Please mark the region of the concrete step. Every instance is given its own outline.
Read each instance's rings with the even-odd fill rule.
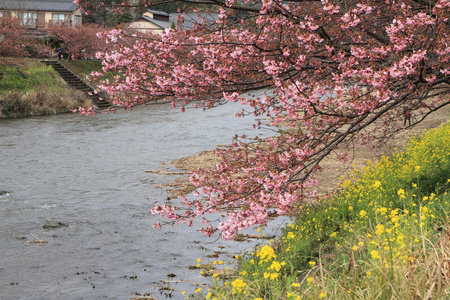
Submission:
[[[94,103],[97,107],[102,108],[106,108],[112,106],[107,100],[100,99],[99,95],[95,94],[93,89],[58,61],[52,61],[48,60],[46,61],[42,61],[42,62],[52,67],[71,87],[79,90],[84,92]]]

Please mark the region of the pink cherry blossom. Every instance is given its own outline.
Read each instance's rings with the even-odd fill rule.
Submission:
[[[449,102],[445,96],[450,93],[450,0],[426,1],[402,0],[378,0],[347,1],[342,7],[335,1],[296,1],[264,0],[259,7],[248,1],[217,0],[218,21],[214,24],[201,23],[193,30],[168,30],[161,36],[146,35],[130,40],[130,33],[116,29],[102,34],[110,47],[97,56],[103,60],[103,74],[115,74],[111,80],[104,79],[100,85],[110,96],[111,102],[126,107],[158,100],[170,102],[180,110],[190,103],[202,109],[210,109],[228,102],[241,102],[245,110],[235,113],[240,117],[251,114],[261,120],[254,126],[272,130],[272,137],[233,137],[229,146],[214,151],[220,161],[213,169],[197,169],[189,178],[197,188],[195,200],[183,198],[179,206],[165,204],[155,206],[152,212],[175,223],[181,222],[191,226],[195,220],[202,220],[202,232],[208,235],[221,232],[223,239],[231,239],[237,232],[256,224],[265,224],[276,215],[290,214],[296,205],[309,197],[317,197],[315,173],[322,171],[322,161],[334,152],[341,162],[349,158],[339,150],[377,140],[382,142],[406,126],[406,118],[414,125]],[[254,90],[265,91],[267,95],[250,97],[246,94]],[[95,72],[94,77],[101,78],[102,74]]]

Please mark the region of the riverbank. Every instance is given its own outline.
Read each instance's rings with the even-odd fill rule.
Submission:
[[[446,123],[410,141],[405,151],[396,153],[390,158],[384,157],[378,162],[371,162],[362,170],[355,170],[348,179],[340,185],[341,191],[328,200],[320,200],[315,206],[304,206],[299,211],[299,215],[285,228],[282,236],[276,241],[256,248],[253,252],[245,254],[240,260],[238,270],[230,280],[224,282],[213,279],[212,299],[408,299],[447,299],[450,295],[450,275],[448,262],[450,258],[450,229],[448,225],[448,212],[450,208],[450,124]]]
[[[413,138],[448,121],[450,110],[448,105],[409,130],[393,137],[375,154],[370,145],[352,150],[353,160],[345,165],[330,157],[325,163],[325,171],[319,174],[319,191],[321,195],[335,194],[331,201],[320,204],[316,208],[304,207],[299,209],[299,215],[276,241],[268,244],[268,248],[260,247],[241,256],[235,270],[228,272],[228,279],[222,280],[223,270],[209,270],[202,273],[211,276],[211,289],[198,292],[197,296],[202,297],[209,294],[212,299],[296,299],[300,297],[308,299],[344,299],[365,295],[362,299],[371,299],[378,293],[396,294],[406,292],[411,295],[406,274],[412,270],[404,267],[403,261],[389,259],[398,255],[403,257],[407,251],[416,251],[415,256],[410,255],[415,263],[412,268],[430,276],[429,281],[414,277],[420,284],[431,285],[434,280],[439,282],[438,268],[432,270],[426,267],[434,263],[443,265],[438,255],[420,261],[420,256],[433,251],[446,257],[448,246],[445,210],[440,209],[449,203],[448,195],[450,172],[448,163],[449,143],[449,124],[443,133],[416,140],[407,150],[408,162],[402,161],[382,174],[372,170],[365,173],[348,173],[355,169],[361,170],[368,165],[375,169],[367,160],[378,161],[384,156],[397,158]],[[435,218],[426,225],[427,231],[420,234],[421,226],[413,228],[416,241],[433,241],[426,248],[418,249],[416,244],[412,244],[402,253],[393,248],[388,250],[381,247],[383,241],[370,239],[370,235],[374,236],[381,226],[395,226],[391,221],[381,219],[394,213],[415,224],[415,217],[424,213],[419,207],[426,207],[429,219]],[[213,168],[218,161],[211,151],[203,151],[189,157],[180,158],[168,163],[188,173],[199,167]],[[374,200],[366,196],[348,196],[343,192],[333,194],[339,189],[347,191],[353,189],[370,192],[375,181],[380,181],[390,194],[379,193],[378,206],[374,207],[368,204]],[[174,198],[178,195],[186,195],[195,189],[185,176],[165,185]],[[404,167],[412,164],[414,170],[419,169],[425,174],[432,174],[434,179],[414,190],[414,185],[419,183],[418,177],[424,182],[425,177]],[[400,268],[401,272],[394,275],[394,280],[382,280],[383,274]],[[402,197],[405,207],[399,208],[386,200]],[[386,291],[386,285],[395,284],[401,285],[400,291]],[[356,231],[356,235],[342,235],[335,239],[335,228],[337,233]],[[359,185],[355,182],[362,176],[370,185]],[[273,255],[270,259],[260,264],[267,250]],[[438,160],[430,162],[429,157],[441,150]],[[342,218],[353,218],[356,223],[345,223]],[[339,272],[345,270],[345,280],[339,280]],[[440,283],[439,287],[446,293],[448,286]],[[327,221],[330,217],[337,220],[331,225]],[[417,294],[423,296],[426,291],[418,289]],[[450,277],[446,273],[442,280],[446,282]],[[435,199],[424,204],[421,199]],[[364,224],[358,217],[365,215]],[[408,223],[402,230],[413,227]],[[329,207],[338,207],[338,211],[333,211]],[[403,181],[398,181],[399,176],[403,176]],[[380,214],[386,208],[387,214]],[[389,164],[384,157],[384,165]],[[399,232],[397,236],[408,233]],[[411,148],[428,150],[420,151]],[[373,244],[378,243],[379,249]],[[363,265],[365,272],[361,273]]]
[[[92,101],[82,92],[69,87],[51,67],[44,64],[35,59],[27,58],[2,58],[2,62],[0,65],[0,117],[22,117],[38,115],[48,115],[69,112],[74,109],[81,107],[87,108],[93,105]]]
[[[413,137],[419,135],[425,130],[438,127],[449,119],[450,113],[450,106],[446,106],[433,114],[417,125],[392,137],[376,151],[372,147],[381,145],[370,144],[347,150],[351,158],[347,163],[340,162],[331,156],[323,162],[324,171],[316,175],[319,182],[317,189],[318,195],[323,196],[331,194],[338,188],[337,184],[343,181],[349,172],[356,168],[359,169],[363,168],[368,159],[377,160],[384,156],[392,156],[395,152],[403,150],[408,141]],[[178,176],[172,181],[160,187],[166,188],[170,195],[171,200],[180,196],[184,196],[194,191],[196,187],[191,184],[187,175],[198,168],[204,168],[209,169],[214,168],[219,161],[212,151],[203,151],[190,156],[177,159],[163,164],[163,168],[167,165],[173,166],[183,172],[185,176]],[[150,172],[164,172],[164,170],[156,170]],[[181,172],[173,175],[183,175]],[[216,147],[222,147],[222,145],[216,145]]]

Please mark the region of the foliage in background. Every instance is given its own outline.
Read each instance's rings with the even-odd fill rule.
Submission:
[[[240,261],[239,275],[227,281],[214,280],[216,287],[209,295],[211,299],[414,299],[447,299],[450,295],[450,229],[448,225],[450,206],[450,122],[438,128],[411,140],[405,152],[395,154],[392,158],[385,157],[375,163],[368,162],[362,171],[354,170],[352,178],[343,182],[341,191],[331,199],[321,201],[317,204],[301,208],[297,219],[285,228],[284,234],[279,241],[258,248]]]
[[[97,35],[99,32],[103,32],[105,28],[96,24],[86,24],[88,25],[77,26],[55,25],[48,28],[49,33],[58,39],[61,47],[70,54],[79,59],[95,57],[96,52],[103,51],[108,47],[104,39],[100,39]]]
[[[22,57],[26,56],[25,45],[25,32],[24,28],[20,24],[20,19],[12,17],[5,15],[0,20],[0,55],[5,56]]]
[[[30,35],[30,33],[22,26],[19,18],[9,16],[5,14],[4,16],[0,18],[0,56],[7,57],[50,57],[53,51],[44,39],[37,39]],[[6,59],[0,60],[0,64],[5,63]]]
[[[112,0],[91,0],[85,8],[88,13],[83,16],[83,24],[96,24],[101,26],[112,27],[128,22],[140,14],[141,10],[133,7],[118,9],[122,1]]]

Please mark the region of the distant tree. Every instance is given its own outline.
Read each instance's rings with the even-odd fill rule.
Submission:
[[[186,3],[206,3],[217,8],[219,19],[213,26],[200,26],[193,31],[169,30],[160,38],[137,39],[133,48],[120,42],[125,33],[116,29],[107,34],[113,48],[102,54],[104,71],[118,73],[114,79],[103,83],[103,88],[110,93],[113,102],[126,106],[162,99],[184,106],[190,102],[207,109],[229,102],[240,102],[256,116],[264,117],[275,134],[271,137],[248,140],[244,137],[235,137],[230,147],[216,152],[221,159],[214,170],[198,170],[192,173],[191,180],[198,188],[198,199],[183,199],[180,204],[162,204],[151,210],[176,223],[182,222],[192,225],[195,219],[202,218],[203,230],[208,235],[220,230],[225,239],[254,224],[265,224],[271,216],[288,214],[306,197],[315,195],[304,192],[316,185],[315,173],[321,170],[323,160],[334,152],[342,162],[349,158],[340,150],[346,146],[353,147],[373,141],[381,142],[395,133],[419,123],[434,112],[449,104],[450,84],[450,0],[320,0],[245,0],[185,0]],[[261,97],[244,96],[252,90],[266,91]],[[211,222],[218,215],[225,217],[219,222]],[[236,13],[246,13],[237,19]],[[141,1],[145,6],[152,3]]]
[[[95,57],[96,52],[105,50],[106,46],[105,40],[98,37],[97,34],[106,30],[105,28],[96,24],[86,24],[81,26],[77,26],[55,25],[48,28],[49,33],[59,40],[62,47],[71,55],[77,57],[81,57],[85,56],[90,57]]]
[[[111,11],[107,13],[105,21],[105,27],[114,27],[121,24],[130,22],[132,19],[131,12],[129,11],[125,11],[122,13],[118,13],[114,11]]]
[[[21,27],[20,19],[7,15],[0,18],[0,55],[5,56],[22,57],[27,55],[27,52],[25,50],[25,41],[26,37],[25,30],[22,25]]]
[[[107,0],[103,1],[99,0],[92,0],[84,7],[87,13],[83,17],[83,24],[96,24],[107,27],[113,27],[117,25],[131,21],[133,18],[138,16],[140,12],[139,9],[132,6],[128,7],[122,7],[121,5],[122,1],[114,0]]]
[[[154,1],[149,8],[152,9],[166,12],[167,13],[174,13],[188,11],[189,9],[196,8],[201,8],[206,9],[206,6],[198,5],[194,3],[189,3],[182,1],[168,1],[161,0],[157,1]]]

